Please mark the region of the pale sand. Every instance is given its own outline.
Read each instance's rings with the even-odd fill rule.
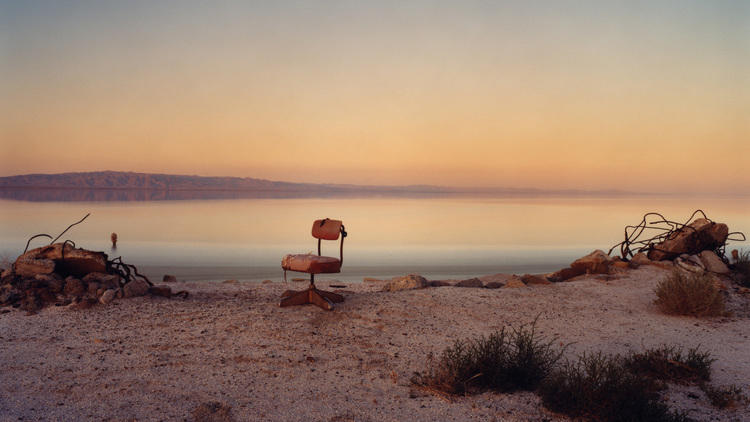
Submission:
[[[716,385],[738,384],[750,396],[750,348],[747,300],[735,317],[706,319],[662,315],[653,304],[653,286],[667,272],[654,267],[643,267],[615,280],[588,279],[543,286],[490,289],[445,287],[387,293],[378,292],[381,283],[353,284],[342,292],[347,300],[330,313],[313,306],[278,308],[278,298],[283,289],[302,287],[301,283],[250,284],[180,283],[172,287],[191,291],[190,299],[135,298],[80,311],[50,307],[31,317],[18,310],[0,315],[0,420],[186,420],[200,403],[217,400],[231,406],[236,420],[331,421],[423,421],[566,420],[544,410],[533,393],[500,394],[489,393],[447,401],[434,395],[415,394],[409,380],[414,371],[423,370],[427,352],[439,353],[456,339],[486,334],[505,326],[530,322],[539,314],[538,331],[571,344],[566,355],[572,357],[584,351],[622,352],[666,344],[703,347],[715,357],[713,381]],[[748,404],[731,411],[715,411],[698,388],[677,387],[666,392],[669,401],[698,420],[750,420]]]

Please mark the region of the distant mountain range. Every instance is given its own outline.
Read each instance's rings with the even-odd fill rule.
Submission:
[[[177,175],[108,171],[49,174],[34,174],[0,177],[0,197],[25,200],[147,200],[170,199],[202,199],[256,197],[290,197],[370,195],[397,196],[487,195],[492,196],[528,196],[553,195],[584,196],[625,195],[629,192],[609,190],[592,191],[501,188],[461,188],[425,185],[384,186],[372,185],[294,183],[251,178],[227,177],[210,177],[191,175]]]

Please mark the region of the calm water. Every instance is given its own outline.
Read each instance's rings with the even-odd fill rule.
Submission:
[[[79,247],[103,251],[136,265],[154,279],[171,272],[182,279],[222,280],[232,278],[243,280],[281,279],[280,259],[283,254],[313,252],[317,241],[310,236],[311,221],[322,216],[342,219],[350,235],[345,240],[343,272],[329,278],[345,281],[359,281],[365,276],[384,278],[416,271],[430,278],[463,278],[500,272],[523,273],[546,272],[561,268],[576,258],[597,248],[607,250],[622,239],[624,225],[638,223],[646,211],[658,211],[674,221],[685,221],[696,208],[701,208],[714,220],[728,223],[731,231],[750,233],[750,198],[665,199],[647,198],[587,199],[575,198],[534,199],[520,198],[418,198],[249,199],[119,202],[33,202],[0,199],[0,256],[13,258],[21,253],[30,235],[40,233],[57,234],[90,211],[91,215],[84,223],[71,229],[63,238],[74,240]],[[323,255],[338,256],[338,242],[323,242]],[[119,235],[118,249],[112,252],[109,240],[111,231]],[[730,247],[749,247],[747,243],[734,242]],[[37,239],[31,247],[44,245],[44,239]],[[289,277],[301,277],[305,274],[290,273]]]

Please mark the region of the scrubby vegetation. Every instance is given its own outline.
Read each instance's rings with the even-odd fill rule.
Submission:
[[[663,346],[658,348],[650,349],[640,353],[630,353],[624,360],[625,367],[631,372],[657,380],[685,383],[701,383],[710,380],[711,366],[715,360],[710,357],[710,353],[701,351],[697,348],[690,348],[685,355],[682,349],[674,346]]]
[[[521,390],[536,391],[547,409],[576,418],[601,421],[689,421],[688,415],[671,409],[661,400],[660,393],[670,383],[699,385],[714,406],[725,408],[745,399],[740,389],[734,386],[717,388],[709,384],[713,360],[708,352],[693,348],[686,351],[676,346],[663,346],[623,355],[585,354],[572,361],[560,361],[565,347],[556,349],[554,340],[546,340],[536,333],[536,321],[529,326],[508,330],[504,329],[485,337],[457,341],[437,358],[431,355],[425,372],[416,374],[412,382],[429,390],[452,394],[467,394],[490,390],[505,392]]]
[[[724,313],[725,306],[723,296],[709,275],[686,275],[676,269],[673,273],[658,283],[655,290],[657,297],[655,302],[663,312],[670,314],[698,316],[718,316]]]
[[[739,277],[738,278],[739,283],[745,287],[750,287],[750,250],[747,251],[743,250],[738,253],[732,265],[732,268]]]
[[[702,383],[700,386],[709,399],[713,406],[723,409],[724,408],[729,408],[733,407],[739,403],[747,401],[747,397],[743,393],[741,388],[735,385],[716,387],[706,383]]]
[[[672,411],[660,401],[659,386],[653,378],[643,376],[629,369],[627,364],[628,360],[618,355],[608,356],[598,353],[583,356],[574,362],[568,362],[549,376],[545,381],[539,391],[544,405],[551,410],[576,418],[581,417],[594,420],[613,421],[683,421],[690,420],[683,414]]]
[[[534,390],[550,372],[562,356],[562,350],[558,351],[553,348],[554,339],[547,341],[538,336],[535,329],[536,321],[528,326],[523,326],[509,330],[503,329],[488,336],[475,339],[456,341],[453,346],[446,349],[438,359],[431,355],[428,359],[428,371],[418,376],[415,382],[442,391],[454,394],[461,394],[478,390],[488,389],[506,392],[520,390]]]

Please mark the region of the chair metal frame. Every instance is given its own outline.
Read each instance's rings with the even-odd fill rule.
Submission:
[[[308,304],[313,304],[318,306],[325,310],[333,310],[336,303],[340,303],[344,301],[344,297],[339,294],[327,291],[317,289],[315,285],[315,273],[310,272],[310,283],[307,289],[299,291],[288,290],[281,294],[280,307]],[[348,235],[342,223],[339,231],[340,243],[340,250],[339,269],[343,262],[343,248],[344,238]],[[313,236],[318,238],[317,247],[318,256],[321,256],[321,237],[315,235],[315,230],[313,230]],[[322,227],[329,218],[321,219],[319,224]],[[319,222],[317,220],[314,224]]]

